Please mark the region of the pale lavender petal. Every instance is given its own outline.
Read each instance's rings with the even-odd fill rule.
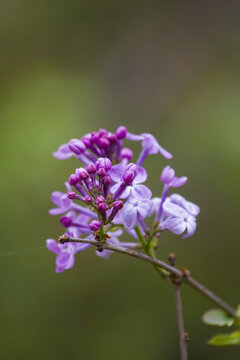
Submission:
[[[110,237],[111,235],[111,240],[115,238],[114,242],[115,241],[117,240],[115,239],[123,234],[123,231],[120,227],[119,229],[115,230],[117,231],[109,232]]]
[[[189,201],[185,200],[183,204],[183,206],[188,212],[190,214],[193,216],[197,216],[200,212],[200,207],[197,205]]]
[[[120,181],[124,172],[124,168],[120,163],[119,165],[115,165],[111,168],[110,172],[110,176],[113,181],[118,182]]]
[[[192,216],[192,220],[191,218],[189,219],[188,217],[188,220],[186,224],[187,230],[187,232],[183,235],[182,239],[192,236],[195,233],[197,225],[194,218]]]
[[[121,185],[121,183],[117,183],[115,184],[110,188],[110,192],[113,194],[116,192]]]
[[[64,183],[67,191],[65,192],[68,193],[72,191],[71,184],[70,186],[69,182],[66,182]]]
[[[171,218],[167,219],[165,223],[164,224],[164,228],[169,230],[175,234],[179,235],[183,233],[184,232],[186,228],[186,224],[183,219],[179,218],[175,217],[177,218]]]
[[[89,244],[84,244],[76,243],[75,252],[77,252],[75,253],[84,251],[93,245]]]
[[[127,139],[131,141],[139,141],[143,140],[143,136],[139,135],[136,135],[129,132],[127,132],[126,140]]]
[[[184,185],[187,181],[187,177],[183,177],[185,176],[181,177],[175,177],[170,184],[171,187],[180,187]]]
[[[161,178],[160,176],[162,182],[167,185],[171,183],[174,179],[175,175],[175,171],[170,166],[166,166],[163,170],[161,174]]]
[[[161,202],[161,198],[157,197],[153,198],[151,200],[152,203],[151,214],[153,213],[157,213],[159,210],[159,209]]]
[[[159,151],[165,158],[170,159],[172,158],[172,154],[170,153],[161,146],[160,146],[158,142],[154,136],[148,133],[144,133],[140,135],[142,135],[144,139],[142,142],[142,147],[147,150],[149,155],[153,154],[157,154]]]
[[[58,207],[60,208],[54,208],[49,210],[49,214],[52,215],[59,215],[64,213],[68,210],[65,208],[64,208]]]
[[[133,184],[137,184],[142,183],[146,181],[148,176],[147,173],[147,171],[143,168],[139,166],[137,168],[137,174],[133,182]]]
[[[125,199],[128,198],[128,197],[130,194],[133,188],[132,186],[127,186],[126,188],[120,197],[121,199]]]
[[[159,144],[159,151],[166,159],[170,159],[174,156],[173,155],[161,146]]]
[[[71,204],[72,200],[69,199],[67,195],[68,194],[65,194],[63,195],[61,201],[62,199],[62,206],[66,208],[69,208]]]
[[[139,204],[138,208],[138,212],[144,219],[147,215],[148,217],[151,213],[152,204],[150,200],[145,200],[143,203],[143,201]]]
[[[60,206],[61,206],[61,202],[62,196],[65,194],[59,191],[54,191],[51,195],[51,200],[55,205]]]
[[[53,239],[47,239],[46,243],[46,247],[52,252],[56,254],[58,254],[62,251],[61,250],[58,243]]]
[[[74,255],[66,251],[63,251],[57,256],[56,260],[56,264],[58,271],[59,269],[61,273],[62,270],[66,270],[72,268],[74,265],[75,260]]]
[[[58,159],[62,159],[61,160],[70,158],[73,155],[70,149],[69,148],[68,143],[61,145],[56,152],[53,153],[53,156]]]
[[[180,206],[176,204],[172,203],[168,201],[169,202],[164,202],[163,207],[164,215],[168,215],[176,217],[183,219],[187,218],[188,215],[186,211]]]
[[[185,198],[178,194],[172,194],[170,197],[170,201],[177,204],[182,206],[189,214],[196,217],[200,212],[200,210],[199,206],[191,202],[186,200]]]
[[[114,252],[109,250],[104,250],[101,252],[100,253],[97,249],[96,251],[96,255],[98,256],[106,259],[110,257],[109,256]]]
[[[185,198],[184,197],[180,195],[175,193],[175,194],[170,195],[169,200],[170,198],[171,202],[175,203],[182,206],[182,205],[185,200]]]
[[[133,206],[130,204],[125,204],[125,205],[122,210],[122,216],[125,227],[131,229],[135,227],[137,222],[137,208]]]
[[[136,197],[138,199],[150,199],[152,195],[152,193],[150,189],[144,185],[140,185],[134,185],[132,189],[132,195]]]

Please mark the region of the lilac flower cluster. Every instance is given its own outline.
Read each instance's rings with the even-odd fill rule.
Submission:
[[[103,129],[86,135],[79,139],[73,139],[62,145],[52,154],[58,159],[67,159],[73,156],[80,160],[83,166],[76,169],[65,184],[66,188],[66,193],[57,191],[53,192],[51,198],[56,207],[50,210],[50,215],[61,215],[60,222],[65,229],[65,235],[74,238],[97,239],[100,243],[109,242],[126,247],[134,247],[139,246],[137,233],[141,232],[143,236],[149,235],[149,241],[159,236],[162,231],[168,230],[185,238],[194,234],[196,227],[196,217],[200,211],[198,206],[188,201],[179,194],[168,195],[170,188],[180,187],[186,183],[187,177],[176,177],[173,169],[167,166],[162,170],[161,179],[164,187],[160,198],[152,198],[152,191],[144,184],[147,179],[147,172],[142,166],[148,155],[159,153],[169,160],[173,156],[159,144],[153,135],[146,133],[136,135],[129,132],[124,126],[120,126],[114,134]],[[47,248],[57,255],[56,262],[56,272],[62,272],[73,267],[76,253],[83,251],[92,245],[88,244],[70,243],[61,244],[52,239],[47,239]],[[131,149],[122,146],[125,139],[132,141],[140,141],[142,149],[136,163],[132,162],[133,153]],[[123,228],[135,238],[135,242],[120,242],[119,238],[123,232]],[[99,256],[107,258],[112,251],[99,249],[95,251]],[[155,215],[152,231],[146,223],[146,218],[151,216]]]

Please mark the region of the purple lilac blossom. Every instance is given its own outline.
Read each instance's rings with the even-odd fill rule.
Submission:
[[[168,229],[169,230],[175,234],[178,235],[184,234],[181,238],[186,238],[193,235],[195,232],[197,224],[196,223],[196,218],[188,213],[184,208],[178,205],[173,203],[170,201],[166,201],[163,205],[163,211],[165,219],[160,226],[161,229],[164,230]]]
[[[147,180],[147,173],[145,169],[140,167],[137,167],[136,173],[135,177],[131,183],[126,185],[125,188],[124,186],[124,176],[126,168],[125,168],[121,165],[114,165],[110,172],[110,175],[112,179],[116,184],[112,186],[110,190],[113,194],[114,199],[116,199],[116,195],[115,197],[114,194],[118,192],[120,187],[123,187],[125,189],[124,190],[121,195],[121,198],[124,199],[128,198],[131,194],[137,198],[140,199],[150,199],[152,195],[151,190],[147,187],[146,186],[141,184]]]
[[[188,201],[179,194],[173,194],[168,197],[169,189],[182,186],[187,182],[187,177],[176,177],[173,169],[167,166],[163,169],[161,176],[163,187],[161,198],[154,198],[150,200],[152,195],[151,190],[143,184],[147,179],[147,171],[141,167],[148,155],[159,153],[169,160],[172,156],[168,151],[161,147],[153,135],[146,133],[136,135],[127,131],[126,127],[120,125],[114,134],[103,129],[85,135],[80,139],[73,139],[62,145],[53,155],[59,159],[67,159],[74,155],[85,166],[76,169],[69,179],[69,183],[65,183],[67,190],[66,194],[58,191],[53,192],[51,197],[53,202],[57,207],[48,211],[53,215],[61,215],[60,222],[66,229],[65,235],[75,238],[84,237],[88,239],[98,239],[126,247],[136,247],[138,243],[130,243],[120,242],[118,237],[122,235],[122,229],[118,226],[122,226],[134,239],[138,239],[137,233],[135,229],[137,225],[143,235],[147,233],[148,229],[144,219],[156,213],[156,219],[159,223],[159,231],[168,230],[184,238],[193,235],[196,229],[196,217],[200,211],[198,206]],[[89,244],[70,243],[58,244],[54,239],[47,239],[47,248],[57,255],[56,262],[56,271],[61,272],[72,267],[75,260],[75,254],[88,248]],[[128,163],[132,160],[133,154],[131,149],[122,147],[125,139],[132,141],[141,141],[142,150],[136,163]],[[97,255],[106,258],[112,253],[108,250],[97,251]],[[113,232],[113,227],[118,229]],[[83,206],[76,203],[81,202]]]
[[[59,273],[64,271],[65,270],[70,269],[74,266],[75,260],[75,254],[77,253],[85,250],[91,246],[90,244],[83,244],[71,243],[61,244],[57,243],[54,239],[48,239],[46,243],[47,248],[52,252],[57,255],[56,260],[56,272]]]
[[[131,195],[121,211],[121,215],[124,226],[128,229],[134,229],[139,221],[145,218],[151,214],[152,205],[151,200],[146,200],[148,199],[141,200]]]
[[[187,181],[187,177],[177,177],[175,176],[175,172],[170,166],[166,166],[163,170],[160,178],[163,184],[164,184],[161,196],[161,202],[159,208],[159,210],[156,216],[156,221],[159,221],[161,216],[164,202],[168,195],[168,194],[170,187],[180,187],[184,185]]]

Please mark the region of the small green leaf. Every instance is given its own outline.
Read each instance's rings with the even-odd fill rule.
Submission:
[[[209,311],[204,314],[202,319],[206,324],[216,326],[232,326],[234,322],[234,318],[229,315],[224,311],[220,309],[214,309]]]
[[[220,334],[213,337],[208,343],[208,344],[216,346],[223,346],[236,345],[240,345],[240,331],[235,332],[230,334]]]

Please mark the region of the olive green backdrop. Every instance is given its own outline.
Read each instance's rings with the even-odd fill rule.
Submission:
[[[62,274],[55,274],[55,256],[45,249],[45,239],[57,237],[62,231],[57,218],[48,215],[51,191],[64,189],[63,183],[78,165],[77,160],[59,161],[50,155],[64,142],[104,126],[112,132],[122,123],[133,133],[149,132],[154,134],[162,145],[175,155],[171,163],[179,176],[186,175],[190,180],[179,192],[201,207],[196,236],[183,240],[169,233],[162,236],[158,253],[160,259],[166,259],[170,252],[176,252],[179,265],[189,268],[194,276],[235,306],[240,303],[239,266],[240,244],[239,240],[240,126],[240,30],[238,1],[99,1],[12,0],[0,2],[0,69],[1,73],[0,92],[1,216],[0,269],[0,359],[117,360],[127,359],[136,360],[175,360],[179,358],[179,349],[173,289],[161,280],[148,264],[117,254],[106,260],[96,257],[93,248],[78,255],[75,268]],[[184,285],[182,290],[186,330],[190,333],[189,353],[192,360],[227,359],[236,360],[240,358],[240,348],[213,348],[205,343],[218,329],[208,327],[201,323],[202,312],[212,307],[211,303]],[[152,156],[145,161],[149,176],[148,183],[158,197],[162,188],[159,179],[161,168],[169,163],[160,156]]]

